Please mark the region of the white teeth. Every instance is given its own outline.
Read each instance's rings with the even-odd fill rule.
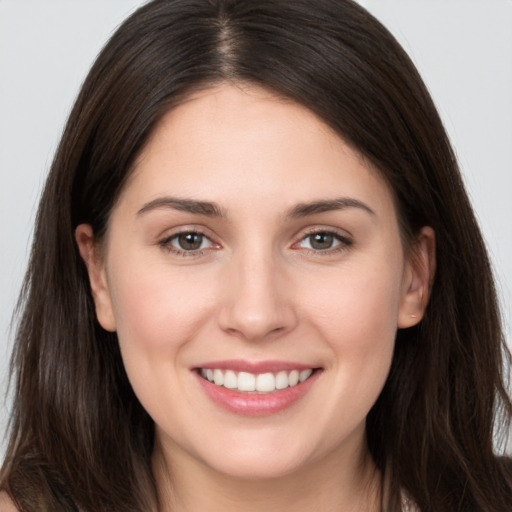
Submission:
[[[280,390],[281,389],[285,389],[289,384],[288,379],[288,375],[286,371],[281,371],[277,373],[276,378],[275,385],[276,389]]]
[[[224,381],[224,375],[222,371],[223,370],[215,369],[213,372],[213,380],[216,385],[221,386],[223,385]]]
[[[295,386],[299,381],[299,372],[296,370],[292,370],[294,371],[291,371],[288,377],[290,387],[291,386]]]
[[[245,372],[240,372],[238,375],[238,390],[243,391],[255,391],[256,385],[256,379],[255,375]]]
[[[238,381],[235,372],[229,370],[225,372],[224,379],[224,387],[228,388],[229,389],[234,389],[238,387]]]
[[[307,369],[300,372],[299,379],[300,382],[304,382],[306,379],[310,377],[312,373],[312,369]]]
[[[262,374],[259,374],[256,379],[256,390],[262,392],[270,392],[276,390],[275,381],[275,376],[271,373],[266,373]]]
[[[229,389],[234,389],[244,392],[251,392],[268,393],[294,386],[307,380],[313,374],[313,368],[302,370],[280,371],[275,374],[270,372],[259,374],[254,374],[246,372],[239,372],[238,374],[232,370],[210,369],[200,369],[201,376],[209,381],[214,383],[218,386],[223,386]]]

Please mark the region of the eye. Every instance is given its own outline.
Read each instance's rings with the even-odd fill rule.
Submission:
[[[181,233],[177,235],[173,238],[171,243],[174,242],[178,245],[180,249],[188,251],[198,250],[202,248],[205,243],[206,239],[203,234],[195,232],[190,232],[188,233]]]
[[[346,237],[334,232],[326,231],[316,231],[308,234],[302,238],[298,244],[298,247],[315,251],[326,252],[330,252],[338,250],[342,250],[352,245],[352,241]]]
[[[196,231],[184,231],[166,238],[160,242],[160,245],[170,251],[180,255],[191,254],[195,254],[199,253],[203,250],[215,247],[215,245],[207,236],[200,232]]]

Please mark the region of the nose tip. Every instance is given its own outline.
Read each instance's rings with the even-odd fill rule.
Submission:
[[[280,318],[273,313],[267,314],[261,311],[241,311],[238,307],[236,312],[232,311],[228,314],[230,319],[224,322],[223,329],[230,334],[238,336],[251,341],[255,341],[265,339],[271,337],[272,335],[276,336],[288,330],[289,325],[284,318]]]
[[[257,269],[253,267],[231,275],[229,281],[226,285],[226,298],[219,314],[219,322],[221,329],[230,334],[235,335],[250,341],[264,340],[270,337],[277,337],[293,329],[297,322],[295,311],[287,292],[288,288],[278,274],[276,269],[260,264]]]

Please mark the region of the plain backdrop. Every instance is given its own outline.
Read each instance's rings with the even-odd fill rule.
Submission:
[[[37,200],[67,115],[81,83],[95,56],[118,24],[143,1],[136,0],[0,0],[0,362],[0,433],[4,430],[7,414],[3,400],[12,335],[9,331],[9,323],[25,268]],[[490,250],[498,281],[509,343],[511,339],[512,263],[512,0],[359,0],[393,32],[415,61],[438,107],[459,157],[466,183]],[[0,435],[0,455],[6,446]]]

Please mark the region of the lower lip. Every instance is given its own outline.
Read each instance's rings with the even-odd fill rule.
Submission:
[[[215,404],[228,411],[243,416],[250,416],[254,417],[271,415],[284,410],[291,406],[306,395],[321,374],[321,370],[316,370],[308,379],[298,385],[269,393],[263,394],[241,392],[216,385],[196,374],[200,384],[205,393]]]

